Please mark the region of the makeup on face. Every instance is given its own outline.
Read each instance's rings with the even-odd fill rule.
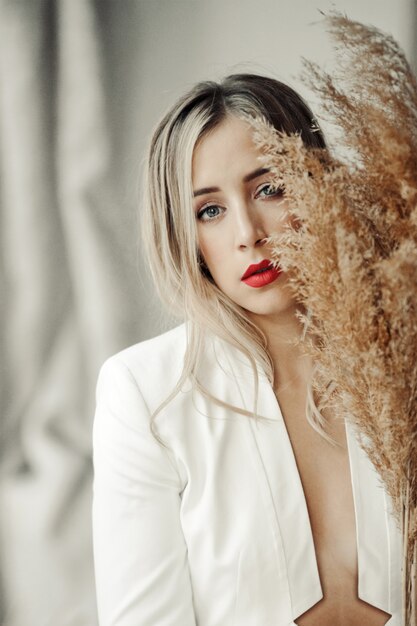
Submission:
[[[199,249],[211,279],[221,291],[235,303],[252,314],[261,316],[279,314],[293,305],[291,292],[286,287],[286,273],[271,258],[271,248],[268,237],[284,232],[286,225],[290,220],[284,190],[275,184],[270,170],[260,166],[261,153],[253,141],[253,131],[247,123],[235,117],[229,117],[201,139],[194,151],[192,168],[193,198]]]
[[[259,288],[268,285],[276,280],[282,272],[280,268],[275,267],[269,259],[265,259],[256,264],[251,264],[247,269],[241,279],[245,284],[253,288]]]

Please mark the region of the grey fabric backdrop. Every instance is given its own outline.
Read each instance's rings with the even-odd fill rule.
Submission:
[[[198,79],[216,78],[233,71],[260,71],[288,81],[309,98],[298,78],[302,55],[331,66],[331,48],[321,23],[318,8],[326,10],[331,3],[301,0],[137,0],[0,0],[0,149],[1,245],[0,270],[2,293],[0,312],[3,331],[0,346],[1,365],[0,588],[1,623],[7,626],[93,626],[96,622],[90,524],[91,490],[91,428],[94,411],[94,390],[99,365],[113,352],[175,324],[160,308],[140,256],[137,228],[139,176],[145,145],[154,124],[172,101]],[[350,16],[386,29],[399,40],[411,60],[415,55],[416,14],[413,0],[342,0],[332,3]]]

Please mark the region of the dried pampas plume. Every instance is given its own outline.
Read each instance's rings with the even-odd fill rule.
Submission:
[[[295,219],[285,232],[273,240],[275,260],[288,272],[291,287],[308,312],[308,332],[302,342],[315,359],[316,373],[312,388],[320,399],[332,381],[332,408],[338,416],[351,421],[362,435],[361,444],[379,474],[392,501],[398,525],[403,535],[403,624],[416,626],[417,512],[417,84],[402,51],[393,39],[374,28],[352,21],[336,12],[325,17],[332,37],[337,44],[337,71],[331,76],[307,61],[305,75],[313,92],[319,95],[325,115],[337,128],[347,158],[336,158],[330,151],[305,148],[301,137],[283,135],[261,120],[253,121],[256,142],[262,149],[266,166],[272,170],[275,185],[284,185],[289,210]]]

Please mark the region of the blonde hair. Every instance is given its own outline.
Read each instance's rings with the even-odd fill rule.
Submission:
[[[201,258],[198,247],[195,217],[192,204],[192,159],[196,144],[211,129],[217,126],[229,115],[253,118],[262,117],[277,129],[289,133],[300,133],[306,146],[326,147],[324,138],[311,111],[299,95],[288,86],[274,79],[250,74],[236,74],[227,77],[220,83],[209,81],[199,83],[179,100],[159,123],[151,138],[144,177],[144,190],[141,226],[143,246],[159,296],[169,309],[187,318],[187,342],[182,373],[174,389],[152,415],[151,430],[161,444],[165,445],[153,428],[153,419],[179,392],[186,380],[190,380],[195,388],[218,404],[250,417],[259,417],[255,407],[252,412],[232,406],[211,395],[197,378],[196,372],[203,344],[203,333],[208,330],[238,349],[246,356],[253,370],[256,398],[258,391],[257,362],[265,372],[272,385],[274,381],[273,363],[267,350],[266,336],[249,318],[244,309],[237,305],[216,286]],[[334,442],[324,430],[324,419],[317,408],[310,383],[307,395],[306,416],[313,428],[329,441]]]

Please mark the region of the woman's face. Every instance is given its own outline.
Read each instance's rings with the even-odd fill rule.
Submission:
[[[273,187],[270,174],[262,165],[259,158],[261,153],[253,143],[252,130],[248,123],[234,116],[229,116],[197,143],[193,156],[192,177],[194,196],[193,204],[196,216],[200,252],[217,286],[234,302],[255,315],[276,315],[294,307],[293,296],[287,284],[286,274],[269,266],[271,251],[264,241],[269,235],[282,233],[291,218],[281,191]]]

